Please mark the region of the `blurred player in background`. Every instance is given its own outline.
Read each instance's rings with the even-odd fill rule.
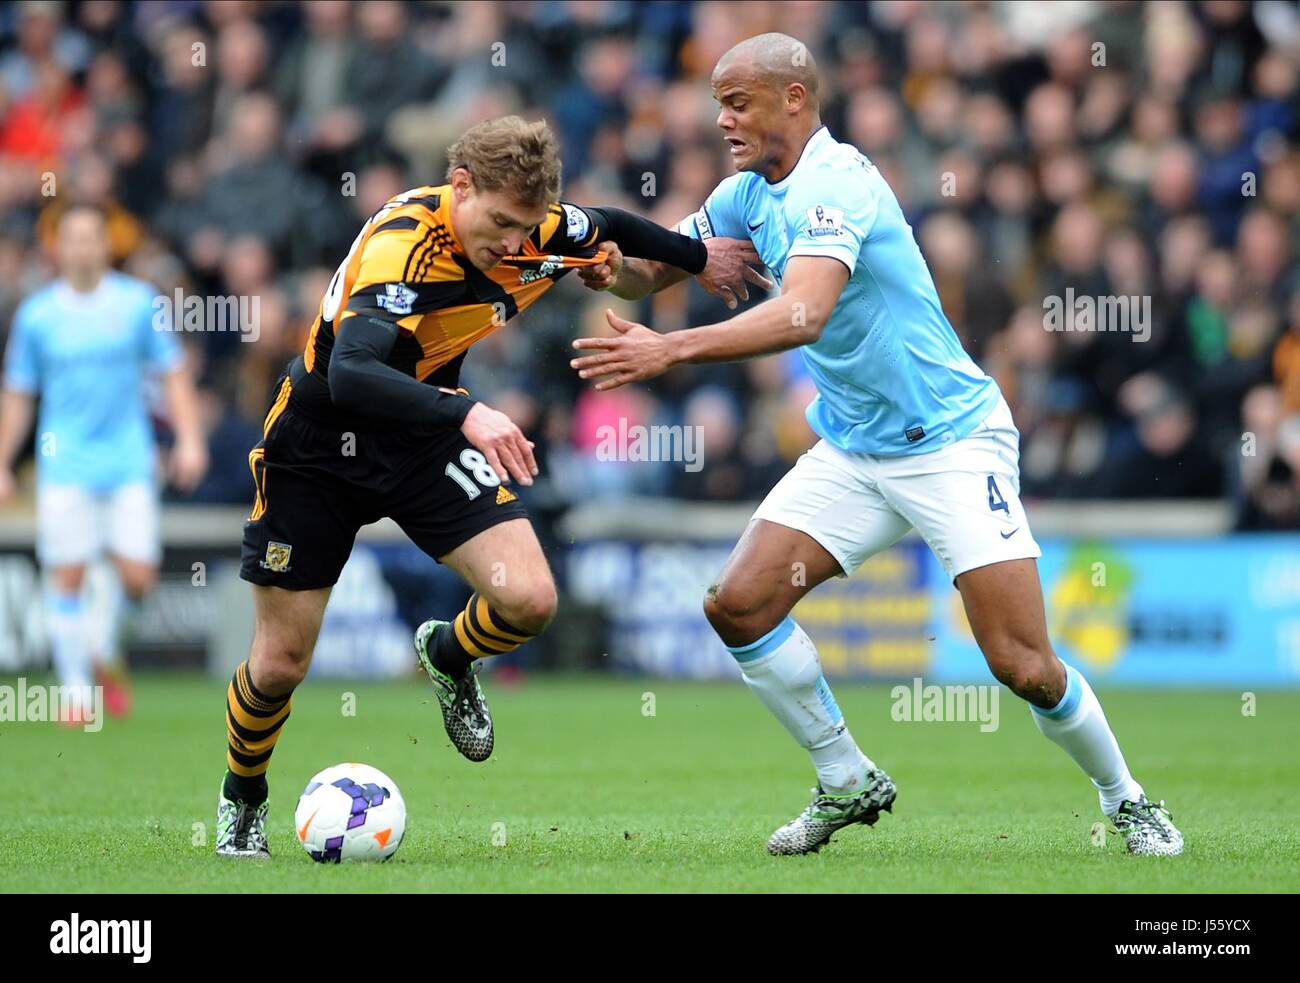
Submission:
[[[559,201],[561,172],[557,143],[547,124],[509,116],[472,126],[449,150],[447,184],[414,188],[390,200],[366,222],[328,286],[305,349],[283,373],[259,443],[248,456],[256,483],[256,500],[244,532],[241,576],[252,583],[257,617],[250,657],[238,667],[227,692],[228,768],[218,800],[218,855],[266,858],[267,770],[296,686],[306,677],[328,599],[362,525],[390,516],[421,550],[457,572],[475,591],[452,622],[428,620],[416,630],[415,650],[436,691],[448,737],[469,760],[484,761],[494,749],[493,721],[477,677],[480,659],[511,651],[544,631],[555,611],[557,589],[527,512],[507,483],[529,486],[538,472],[532,444],[510,418],[458,389],[460,367],[469,348],[525,309],[574,268],[603,266],[605,255],[595,244],[611,238],[626,252],[678,267],[718,293],[743,280],[756,256],[748,241],[721,239],[705,244],[615,208],[585,208]]]
[[[712,74],[713,95],[722,107],[717,120],[737,169],[679,229],[698,238],[748,235],[781,287],[781,294],[727,322],[662,335],[606,312],[616,336],[578,340],[575,347],[599,352],[572,361],[584,378],[599,377],[602,391],[659,375],[675,364],[732,360],[799,348],[819,390],[806,415],[821,439],[767,495],[705,601],[706,614],[760,700],[812,756],[819,777],[812,804],[769,839],[771,854],[815,853],[846,824],[873,824],[895,801],[896,785],[854,742],[821,670],[815,646],[789,613],[804,595],[831,576],[845,575],[916,527],[960,592],[972,631],[994,676],[1028,702],[1038,728],[1073,758],[1098,788],[1101,808],[1136,854],[1181,854],[1183,840],[1162,803],[1151,802],[1134,780],[1097,699],[1081,673],[1059,661],[1049,642],[1036,560],[1040,554],[1019,498],[1019,435],[997,385],[968,357],[944,314],[932,277],[892,191],[874,165],[853,147],[836,141],[820,121],[816,65],[804,44],[785,34],[766,34],[747,39],[722,56]],[[677,272],[631,261],[593,285],[635,298],[679,280]]]
[[[166,403],[177,438],[169,460],[170,480],[182,492],[194,488],[207,468],[207,447],[199,425],[196,396],[171,327],[155,328],[155,290],[149,284],[110,269],[105,215],[96,208],[77,205],[65,210],[58,224],[56,250],[60,278],[27,298],[17,310],[8,344],[0,409],[0,503],[11,498],[16,488],[12,467],[30,432],[38,398],[37,471],[37,558],[46,576],[45,607],[52,656],[59,683],[78,693],[94,679],[104,687],[105,706],[111,714],[126,714],[130,699],[117,647],[123,611],[121,592],[113,590],[105,619],[91,619],[82,588],[87,566],[108,553],[129,603],[137,604],[156,582],[161,552],[154,444],[145,393],[146,373],[162,373]]]

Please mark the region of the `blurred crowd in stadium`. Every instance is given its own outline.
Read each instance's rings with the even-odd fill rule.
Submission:
[[[1021,432],[1024,497],[1231,497],[1241,528],[1300,527],[1300,13],[1294,3],[684,3],[110,2],[9,4],[0,11],[0,331],[23,296],[52,276],[45,252],[61,209],[89,200],[108,211],[115,261],[162,292],[259,298],[256,343],[228,331],[185,335],[204,403],[214,467],[191,500],[247,504],[254,494],[246,462],[279,370],[301,347],[329,278],[363,221],[393,193],[444,178],[446,146],[470,123],[507,112],[547,117],[562,137],[566,199],[634,208],[669,225],[696,209],[729,168],[707,80],[716,58],[739,39],[772,29],[805,39],[821,67],[824,121],[881,167],[901,200],[932,269],[949,318],[976,360],[1002,384]],[[600,497],[643,493],[722,501],[758,499],[812,441],[802,415],[811,391],[795,354],[746,363],[676,370],[653,385],[596,395],[568,368],[570,338],[605,331],[602,309],[617,299],[588,292],[574,279],[470,353],[462,378],[475,396],[510,414],[538,444],[544,479],[529,499],[540,513]],[[597,428],[617,422],[703,425],[704,469],[597,460]],[[1077,296],[1150,298],[1150,331],[1048,331],[1043,298]],[[643,302],[633,313],[660,331],[723,319],[730,312],[691,284]]]

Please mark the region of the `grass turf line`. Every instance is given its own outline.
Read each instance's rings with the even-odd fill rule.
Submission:
[[[311,682],[300,688],[271,766],[270,863],[228,861],[213,856],[215,799],[224,767],[223,682],[183,674],[138,677],[135,716],[92,735],[43,723],[0,722],[0,757],[8,791],[0,800],[0,889],[6,892],[511,891],[831,891],[1294,892],[1300,884],[1300,763],[1292,753],[1300,693],[1261,691],[1256,716],[1242,717],[1240,692],[1102,690],[1099,694],[1136,776],[1153,798],[1165,798],[1188,843],[1181,858],[1130,858],[1113,832],[1096,848],[1088,833],[1100,816],[1092,786],[1062,751],[1040,736],[1021,702],[1003,689],[999,730],[981,734],[976,723],[895,723],[888,686],[838,685],[835,694],[859,743],[899,783],[899,802],[874,828],[849,827],[817,857],[773,858],[765,855],[766,836],[806,805],[814,776],[807,759],[740,683],[689,683],[598,677],[536,677],[518,688],[484,680],[497,725],[496,753],[482,766],[462,760],[449,745],[428,688],[416,680],[398,683]],[[292,815],[298,793],[316,770],[347,760],[365,761],[391,774],[408,802],[407,838],[393,861],[380,865],[316,865],[295,841]],[[356,716],[341,713],[348,691],[356,696]],[[644,715],[644,693],[654,693],[654,716]]]

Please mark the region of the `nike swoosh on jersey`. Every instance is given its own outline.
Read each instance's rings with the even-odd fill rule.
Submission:
[[[999,533],[1004,540],[1008,539],[1018,531],[1018,527],[1012,530],[1008,533]]]

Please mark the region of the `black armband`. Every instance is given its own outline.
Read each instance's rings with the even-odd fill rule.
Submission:
[[[337,332],[328,370],[328,378],[331,400],[339,407],[371,415],[399,417],[411,422],[459,429],[475,401],[460,393],[448,393],[435,386],[421,382],[384,362],[396,343],[399,330],[396,325],[373,317],[356,316],[344,321]]]
[[[614,240],[626,256],[656,261],[676,267],[694,275],[703,271],[707,263],[708,253],[704,243],[661,226],[654,222],[621,209],[611,207],[583,208],[599,230],[596,242],[606,239]]]

